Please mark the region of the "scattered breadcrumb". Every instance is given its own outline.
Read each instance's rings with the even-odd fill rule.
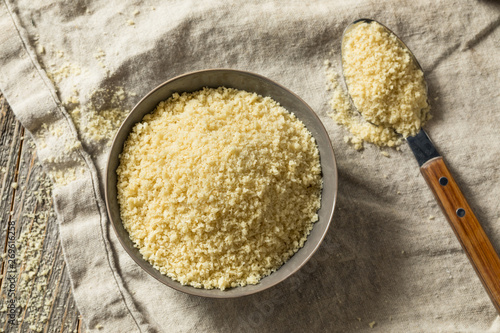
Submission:
[[[116,131],[128,114],[130,110],[122,108],[123,102],[130,94],[126,93],[123,87],[116,87],[108,89],[98,89],[92,92],[88,98],[88,102],[81,106],[80,99],[77,92],[67,100],[65,106],[69,113],[77,129],[81,139],[88,144],[92,144],[104,141],[108,141],[112,139]]]
[[[431,215],[429,216],[429,220],[434,220],[435,218],[435,216]]]
[[[41,257],[43,250],[46,230],[48,222],[55,222],[55,215],[51,204],[52,184],[46,176],[41,175],[36,178],[39,187],[34,191],[27,192],[24,200],[28,202],[33,201],[37,202],[37,209],[32,213],[23,214],[20,218],[28,221],[23,224],[25,229],[16,231],[20,233],[15,243],[16,252],[15,257],[15,272],[17,280],[15,297],[16,303],[17,321],[26,323],[31,331],[42,332],[48,319],[52,304],[52,293],[47,289],[51,266],[47,263],[42,263]],[[8,311],[6,298],[1,298],[0,303],[0,312],[4,313]]]
[[[205,89],[192,93],[175,94],[136,124],[125,143],[117,172],[118,177],[117,186],[122,221],[131,238],[145,259],[161,272],[183,284],[209,289],[216,288],[223,289],[257,283],[263,277],[276,270],[303,246],[314,222],[318,220],[322,182],[318,148],[313,137],[298,119],[270,98],[243,91],[221,87],[217,89]]]
[[[61,127],[57,126],[52,126],[50,129],[50,134],[53,136],[60,137],[63,133],[63,131]]]
[[[42,55],[45,54],[45,47],[43,45],[39,44],[37,44],[36,49],[36,51],[37,53]]]
[[[106,55],[104,51],[100,48],[98,48],[97,51],[98,52],[94,54],[94,58],[98,61],[99,66],[105,69],[107,68],[104,62],[104,59]]]
[[[333,93],[330,102],[333,112],[328,115],[338,124],[347,128],[353,136],[351,137],[345,136],[343,140],[347,143],[351,143],[356,150],[362,150],[364,142],[372,143],[380,147],[395,147],[405,142],[400,136],[391,129],[373,125],[365,121],[352,107],[347,94],[340,84],[339,79],[339,75],[330,66],[326,70],[329,88]]]
[[[50,70],[46,70],[47,75],[52,82],[53,80],[53,83],[58,83],[62,81],[63,79],[68,78],[71,74],[71,76],[80,75],[81,73],[81,69],[78,65],[68,62],[66,62],[61,66],[57,69]]]
[[[105,57],[106,55],[104,51],[100,48],[97,48],[97,52],[94,54],[94,58],[99,60],[100,59]]]
[[[53,170],[48,172],[50,176],[53,180],[56,185],[59,186],[64,186],[69,184],[77,179],[76,174],[77,174],[76,169],[77,168],[71,167],[67,167],[63,170]]]
[[[18,187],[18,183],[17,182],[13,182],[11,185],[11,186],[13,189],[17,189]]]
[[[72,140],[68,140],[65,144],[65,149],[66,153],[70,153],[82,147],[81,142],[72,137],[71,136]]]
[[[376,322],[374,321],[369,323],[370,328],[374,328],[376,326]]]
[[[65,99],[64,105],[71,117],[76,127],[81,140],[85,143],[90,144],[94,144],[105,141],[110,141],[117,129],[128,114],[129,110],[123,107],[124,101],[128,96],[134,95],[126,93],[123,87],[118,87],[109,88],[100,88],[93,91],[87,96],[85,96],[85,103],[81,103],[79,93],[76,89],[73,89],[73,94]],[[64,51],[50,51],[54,55],[61,58],[66,62],[56,70],[56,65],[51,65],[46,71],[49,78],[56,84],[67,78],[74,78],[82,73],[82,71],[79,66],[68,61],[64,56]],[[61,127],[46,128],[40,134],[44,137],[39,138],[39,147],[44,148],[48,145],[44,139],[50,134],[53,136],[62,136],[63,132]],[[104,63],[106,54],[102,48],[98,47],[94,56],[100,66],[105,69],[108,75],[109,71]],[[72,139],[65,143],[65,148],[69,151],[75,151],[80,147],[80,143]],[[59,175],[53,175],[59,178]]]
[[[131,26],[135,25],[135,22],[134,21],[129,19],[128,21],[127,19],[127,25]]]

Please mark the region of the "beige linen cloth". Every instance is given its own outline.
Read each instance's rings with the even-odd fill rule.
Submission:
[[[356,152],[342,140],[348,133],[328,118],[330,93],[326,90],[325,59],[338,66],[340,38],[345,25],[360,17],[376,18],[393,29],[412,49],[427,74],[433,118],[425,127],[446,160],[498,252],[500,248],[500,28],[500,3],[496,1],[208,1],[111,0],[79,1],[2,0],[0,4],[0,88],[18,118],[37,141],[38,156],[56,182],[54,193],[61,239],[78,307],[90,331],[101,324],[106,332],[500,332],[500,321],[488,297],[421,175],[416,161],[406,144],[385,158],[376,147],[368,145],[363,152]],[[85,133],[76,130],[65,101],[77,93],[82,106],[89,102],[92,90],[124,88],[124,99],[120,99],[121,108],[129,110],[143,95],[162,82],[182,73],[207,68],[230,68],[254,71],[275,80],[298,94],[318,113],[330,133],[339,168],[338,201],[332,226],[320,250],[298,274],[270,290],[239,299],[207,299],[186,295],[164,286],[143,272],[123,250],[109,225],[103,200],[103,174],[110,140],[85,140]]]

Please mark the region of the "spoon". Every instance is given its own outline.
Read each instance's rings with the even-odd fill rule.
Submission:
[[[443,212],[481,281],[496,309],[500,314],[500,259],[476,217],[447,167],[442,156],[437,151],[425,131],[421,128],[419,132],[414,136],[407,137],[406,139],[419,164],[421,173],[432,191]],[[394,35],[402,48],[408,52],[418,69],[423,70],[416,58],[406,45],[389,29],[379,22],[369,19],[360,19],[353,22],[346,28],[342,37],[342,44],[344,46],[345,34],[358,24],[375,22],[381,25],[390,34]],[[347,81],[343,75],[351,102],[354,108]],[[342,58],[342,73],[344,65]]]

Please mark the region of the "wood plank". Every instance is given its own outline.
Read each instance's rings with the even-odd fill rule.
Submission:
[[[6,101],[0,93],[0,178],[1,182],[0,195],[0,240],[2,249],[0,280],[0,331],[9,332],[80,332],[86,332],[72,296],[71,285],[60,245],[57,222],[53,207],[50,182],[37,159],[34,142],[15,118]],[[7,306],[10,300],[16,301],[15,324],[9,324]],[[16,261],[9,265],[7,254],[11,244],[16,244],[15,251]],[[9,230],[14,237],[8,238]]]

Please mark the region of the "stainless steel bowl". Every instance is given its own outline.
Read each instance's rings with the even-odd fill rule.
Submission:
[[[249,72],[227,69],[210,69],[190,73],[179,76],[165,82],[154,89],[149,93],[135,106],[118,131],[112,144],[107,165],[105,188],[105,197],[109,218],[119,240],[128,254],[148,273],[162,283],[177,290],[193,295],[216,298],[230,298],[248,295],[267,289],[281,282],[299,270],[312,256],[319,247],[329,227],[333,215],[337,192],[337,184],[338,180],[336,163],[330,139],[322,123],[313,110],[299,97],[282,86],[262,76]],[[217,88],[221,86],[248,91],[271,97],[302,121],[315,138],[318,145],[324,185],[322,190],[321,207],[318,212],[319,219],[315,224],[304,246],[288,261],[277,271],[264,278],[258,284],[238,287],[223,291],[216,289],[206,290],[183,285],[162,274],[146,261],[134,246],[122,224],[120,217],[116,185],[117,179],[116,170],[119,164],[119,155],[122,151],[125,142],[134,124],[141,121],[145,115],[153,111],[159,102],[166,100],[175,92],[192,92],[207,87]]]

